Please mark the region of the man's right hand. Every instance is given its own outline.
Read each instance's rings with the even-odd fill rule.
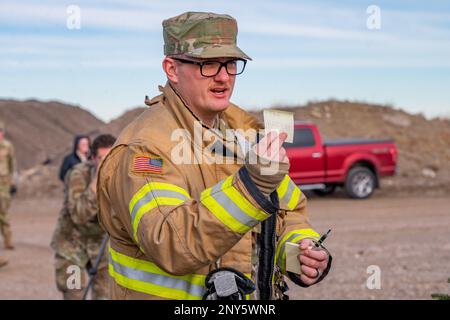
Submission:
[[[275,190],[288,172],[289,170],[289,162],[286,151],[283,147],[283,144],[287,137],[287,134],[283,132],[279,134],[277,132],[271,131],[257,144],[253,147],[247,156],[245,166],[247,169],[252,180],[261,192],[267,197]]]
[[[274,131],[270,131],[267,135],[263,137],[259,143],[254,146],[254,150],[258,156],[270,161],[281,162],[285,162],[289,163],[289,161],[286,154],[286,150],[283,148],[283,144],[287,137],[287,134],[284,132],[278,133]]]

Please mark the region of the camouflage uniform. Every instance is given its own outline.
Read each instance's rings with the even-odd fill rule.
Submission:
[[[57,288],[63,293],[64,299],[82,299],[84,288],[86,281],[86,275],[82,271],[81,289],[71,289],[67,287],[67,282],[72,273],[67,268],[73,265],[77,265],[83,271],[93,266],[98,255],[102,241],[104,236],[104,232],[99,225],[97,218],[98,209],[96,195],[94,191],[90,188],[90,183],[95,177],[95,165],[89,162],[76,165],[66,176],[65,182],[66,186],[66,190],[64,206],[60,213],[56,228],[52,239],[51,246],[55,251],[55,272]],[[108,268],[107,254],[104,254],[93,283],[92,299],[107,299],[109,290],[108,285]]]
[[[11,238],[12,234],[10,228],[10,224],[7,211],[10,207],[11,197],[10,191],[13,184],[13,175],[16,170],[16,160],[13,145],[8,140],[4,139],[0,142],[0,230],[4,239],[5,248],[9,249],[13,249]],[[4,129],[0,123],[0,129]]]

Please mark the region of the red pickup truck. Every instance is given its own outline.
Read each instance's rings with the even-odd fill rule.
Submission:
[[[390,176],[396,174],[397,148],[392,140],[352,139],[329,141],[323,142],[316,126],[312,123],[296,122],[294,130],[294,140],[292,144],[284,143],[290,162],[290,178],[304,190],[310,189],[321,195],[331,194],[338,187],[344,187],[347,194],[352,198],[363,199],[371,196],[375,188],[379,188],[379,179],[384,176]]]

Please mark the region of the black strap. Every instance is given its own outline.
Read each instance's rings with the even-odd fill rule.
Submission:
[[[274,269],[275,244],[276,228],[276,221],[277,215],[273,214],[262,223],[261,230],[258,241],[259,243],[259,250],[258,281],[259,295],[261,300],[270,300],[272,297],[272,277]],[[275,208],[279,206],[278,196],[275,190],[270,196],[272,202]]]

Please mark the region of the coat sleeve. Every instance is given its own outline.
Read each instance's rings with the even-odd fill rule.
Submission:
[[[80,170],[74,169],[69,172],[69,176],[67,178],[67,207],[72,221],[77,225],[84,225],[96,218],[98,210],[96,195],[94,191],[90,187],[86,178]]]
[[[279,239],[276,252],[275,262],[283,274],[287,275],[295,283],[303,287],[306,287],[296,275],[286,271],[286,259],[285,246],[286,242],[292,242],[297,243],[306,238],[315,240],[319,240],[320,236],[312,227],[309,221],[307,211],[307,198],[287,174],[276,190],[279,200],[279,205],[282,218],[278,219],[281,224]],[[326,269],[319,280],[320,281],[326,276],[331,266],[332,257],[324,247],[329,255],[329,261]]]
[[[190,193],[188,177],[183,169],[185,165],[175,165],[170,158],[158,149],[128,146],[119,146],[120,151],[115,150],[106,162],[115,162],[115,167],[105,162],[100,170],[99,186],[106,189],[107,197],[118,216],[110,219],[120,219],[120,223],[125,227],[129,236],[141,249],[147,257],[168,273],[176,275],[195,273],[199,268],[211,264],[228,251],[250,230],[276,212],[276,208],[261,194],[248,178],[245,168],[214,185],[206,187],[197,198]]]
[[[64,157],[64,158],[59,171],[59,179],[63,182],[65,182],[65,174],[67,173],[68,161],[68,156]]]

